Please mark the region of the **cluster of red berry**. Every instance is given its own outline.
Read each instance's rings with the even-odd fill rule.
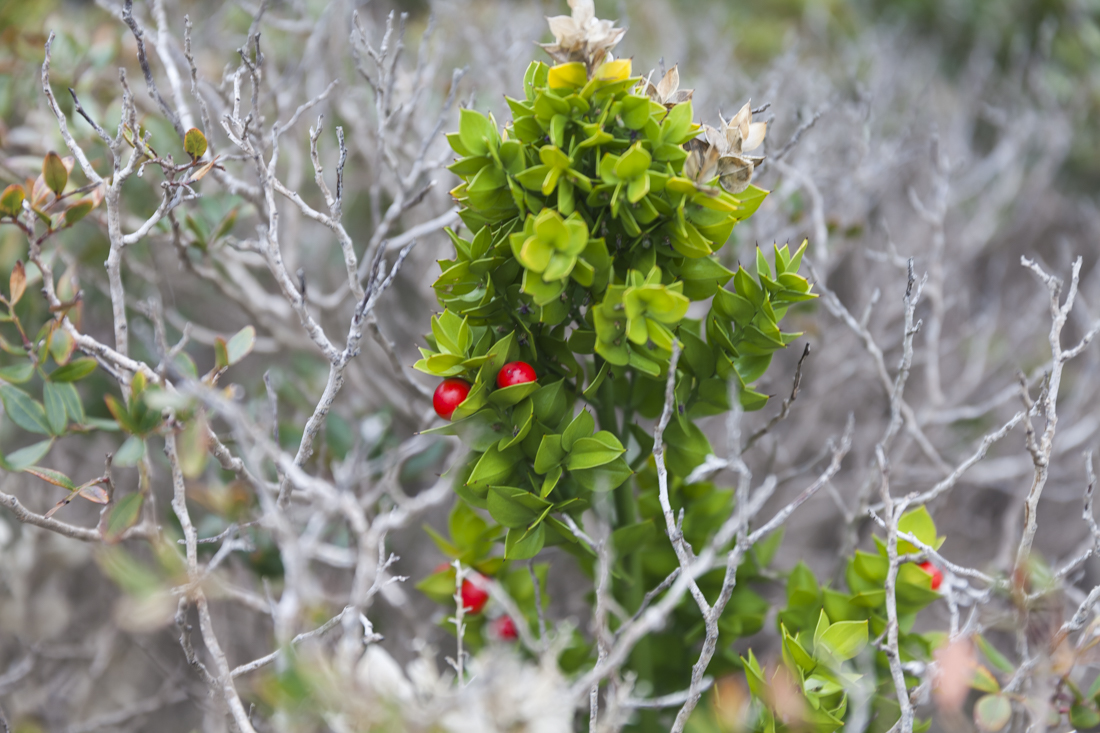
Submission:
[[[439,416],[449,420],[458,406],[468,397],[472,385],[466,380],[459,378],[443,379],[433,394],[433,408]],[[496,380],[497,387],[501,389],[517,385],[534,382],[538,379],[533,367],[525,362],[519,361],[505,364],[498,373]],[[469,580],[464,580],[460,591],[464,613],[481,614],[489,599],[489,595],[483,588]],[[519,637],[514,619],[507,615],[503,615],[491,622],[492,633],[497,638],[504,641],[514,641]],[[447,565],[441,565],[437,570],[445,569]]]
[[[475,615],[480,614],[485,608],[491,595],[480,584],[464,578],[460,592],[463,610],[466,614]],[[503,615],[492,621],[490,625],[493,636],[503,641],[515,641],[518,637],[518,632],[514,621],[509,615]],[[449,563],[442,563],[436,569],[436,573],[446,570],[450,567]]]
[[[436,389],[433,396],[433,406],[437,414],[441,417],[449,420],[458,406],[468,397],[472,385],[464,379],[454,377],[443,380]],[[533,368],[525,362],[519,361],[506,364],[502,367],[497,376],[496,383],[498,388],[504,388],[536,381],[537,377]]]

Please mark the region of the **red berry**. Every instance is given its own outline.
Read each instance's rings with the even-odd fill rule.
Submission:
[[[498,373],[496,382],[498,388],[504,388],[520,384],[535,382],[537,378],[535,371],[529,364],[521,361],[505,364]]]
[[[457,378],[449,378],[442,381],[436,389],[433,396],[433,407],[439,416],[449,420],[457,407],[467,398],[472,386],[464,380]]]
[[[518,634],[516,626],[513,620],[510,616],[505,615],[500,617],[494,621],[492,627],[494,632],[497,637],[504,641],[513,641],[518,638]]]
[[[929,560],[918,565],[919,568],[931,576],[931,588],[933,591],[938,590],[942,583],[943,579],[943,573],[934,565]]]
[[[468,580],[464,580],[461,589],[461,594],[463,609],[466,613],[477,614],[483,610],[489,599],[489,593]]]

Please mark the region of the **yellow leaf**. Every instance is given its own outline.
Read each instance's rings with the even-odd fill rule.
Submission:
[[[580,87],[587,83],[588,79],[586,67],[582,62],[570,62],[550,67],[548,75],[548,85],[551,89],[572,88]]]
[[[632,63],[630,58],[603,63],[596,71],[595,75],[599,80],[612,82],[626,79],[631,75],[632,69]]]

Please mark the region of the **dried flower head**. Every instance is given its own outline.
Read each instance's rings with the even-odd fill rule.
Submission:
[[[746,103],[736,115],[728,122],[723,119],[721,131],[708,125],[703,126],[704,134],[702,138],[696,138],[688,143],[689,156],[684,165],[684,175],[697,182],[707,182],[717,175],[724,190],[734,194],[742,192],[749,186],[756,165],[763,161],[763,157],[745,155],[761,145],[766,134],[766,123],[761,122],[753,123],[750,103]]]
[[[691,100],[694,90],[679,90],[679,81],[678,67],[674,65],[655,86],[648,79],[641,84],[644,93],[652,100],[670,109],[680,103]]]
[[[614,21],[596,19],[593,0],[569,0],[569,5],[572,10],[571,16],[556,16],[547,18],[551,31],[555,38],[555,44],[540,44],[551,56],[558,63],[581,61],[585,63],[590,71],[604,61],[609,51],[619,43],[625,33],[625,29],[614,27]]]

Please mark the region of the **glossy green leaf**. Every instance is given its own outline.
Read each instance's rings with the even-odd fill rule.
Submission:
[[[519,451],[514,447],[502,452],[494,444],[479,458],[470,476],[467,481],[467,485],[487,487],[491,485],[504,483],[514,470]]]
[[[820,637],[820,642],[837,660],[844,661],[854,657],[868,644],[868,626],[866,621],[838,621],[828,627]]]
[[[942,542],[937,540],[935,524],[926,507],[922,506],[917,509],[906,512],[899,520],[897,529],[901,532],[911,534],[918,540],[934,549],[938,549]],[[898,555],[920,552],[912,543],[903,540],[898,540]]]
[[[523,560],[535,557],[544,545],[546,537],[545,525],[540,524],[532,530],[528,531],[521,529],[509,529],[506,536],[505,547],[505,558],[511,560]]]
[[[581,438],[591,435],[596,423],[587,409],[582,409],[574,418],[564,431],[561,437],[561,449],[567,453],[571,451],[573,446],[574,442]]]
[[[553,434],[543,436],[540,443],[533,467],[534,471],[539,474],[544,474],[558,466],[568,453],[562,448],[562,435]]]

